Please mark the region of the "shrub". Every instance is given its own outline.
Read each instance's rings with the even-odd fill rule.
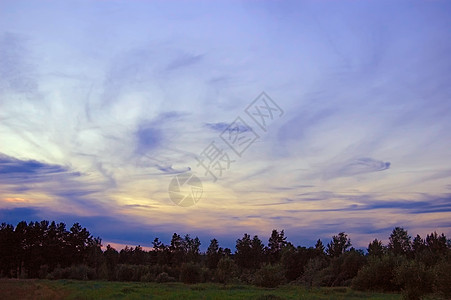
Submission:
[[[47,277],[48,273],[48,265],[41,265],[39,270],[38,275],[39,279],[45,279]]]
[[[150,270],[148,266],[144,265],[132,265],[133,273],[132,281],[140,281],[142,277],[150,273]]]
[[[216,279],[217,281],[225,284],[226,283],[230,282],[236,275],[237,271],[237,267],[233,260],[231,258],[227,257],[222,257],[218,263],[216,271]]]
[[[451,259],[443,259],[437,263],[433,270],[434,274],[434,280],[433,287],[435,292],[446,299],[451,299]]]
[[[304,269],[304,273],[298,281],[305,285],[309,287],[315,286],[319,286],[322,284],[323,276],[323,271],[327,267],[328,263],[327,259],[323,256],[319,256],[309,260],[306,265]]]
[[[76,266],[72,266],[70,267],[68,272],[69,274],[68,278],[70,279],[81,280],[90,280],[95,279],[95,269],[89,267],[85,265],[78,265]]]
[[[140,282],[151,282],[155,280],[155,278],[152,274],[148,273],[145,274],[140,277]]]
[[[168,275],[169,274],[165,272],[161,272],[163,273],[158,274],[155,280],[158,283],[175,282],[175,278]]]
[[[117,280],[122,281],[141,281],[142,277],[148,274],[152,274],[151,270],[148,266],[142,265],[137,265],[121,264],[116,266],[116,276]]]
[[[109,280],[113,280],[115,279],[113,274],[116,274],[113,272],[111,272],[112,277],[111,275],[110,277],[110,273],[106,263],[102,263],[100,267],[99,266],[97,274],[97,279],[101,279],[104,280],[108,279]]]
[[[331,259],[329,265],[324,269],[319,272],[320,285],[327,286],[347,286],[351,284],[351,280],[354,278],[365,263],[365,257],[359,251],[351,250]]]
[[[57,279],[55,280],[62,279],[68,279],[69,275],[69,268],[62,268],[58,266],[47,276],[50,279]]]
[[[432,292],[432,288],[433,278],[432,273],[423,263],[413,260],[409,261],[406,261],[395,270],[395,281],[402,286],[402,293],[404,299],[413,300],[417,300],[421,299],[423,295]]]
[[[201,282],[207,282],[212,280],[213,272],[213,271],[206,267],[202,267],[201,272]]]
[[[255,274],[254,280],[254,284],[258,286],[272,288],[276,287],[285,282],[284,269],[279,265],[263,265]]]
[[[116,276],[117,280],[122,281],[132,281],[134,275],[134,271],[131,265],[119,264],[121,265],[117,265],[116,272]]]
[[[395,270],[404,260],[404,258],[390,255],[386,255],[381,258],[375,257],[370,257],[367,265],[366,265],[358,272],[356,277],[352,280],[352,287],[357,290],[387,291],[400,291],[400,285],[395,282]]]
[[[251,284],[253,283],[255,278],[254,274],[255,273],[248,269],[243,269],[245,270],[242,270],[241,274],[239,277],[239,281],[240,283]]]
[[[201,276],[202,271],[201,267],[197,264],[189,262],[190,263],[183,263],[181,267],[180,276],[180,281],[181,281],[186,284],[192,284],[201,282]]]
[[[89,267],[85,265],[75,265],[77,266],[73,266],[64,268],[58,267],[53,270],[53,272],[49,273],[45,278],[53,280],[54,279],[58,280],[59,279],[64,279],[87,280],[91,280],[96,279],[96,273],[94,268]]]

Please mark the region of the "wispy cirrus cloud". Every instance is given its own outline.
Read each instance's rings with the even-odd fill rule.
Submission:
[[[167,68],[165,70],[170,71],[185,67],[196,64],[197,63],[201,61],[204,57],[204,55],[192,55],[186,54],[178,57],[168,64]]]
[[[97,198],[98,194],[103,190],[105,186],[104,181],[100,179],[93,181],[89,174],[84,174],[74,170],[67,166],[57,165],[35,160],[24,160],[1,154],[0,157],[0,197],[3,205],[11,206],[10,201],[4,200],[20,194],[24,196],[24,202],[38,203],[41,201],[49,205],[58,201],[60,211],[70,211],[71,207],[80,213],[85,212],[103,211],[103,200]]]
[[[32,183],[55,180],[56,178],[67,177],[77,177],[81,176],[80,172],[73,172],[67,167],[54,164],[49,164],[33,160],[22,160],[0,153],[0,179],[2,183],[10,183],[14,184],[21,183]]]
[[[341,164],[331,165],[325,170],[323,175],[325,179],[330,179],[340,177],[349,177],[367,173],[377,172],[386,170],[390,168],[391,163],[373,159],[374,158],[356,158],[348,161]]]
[[[36,78],[36,71],[33,64],[33,60],[29,58],[31,57],[30,49],[28,45],[29,39],[20,34],[11,32],[0,32],[0,92],[4,94],[9,92],[25,94],[32,94],[37,92],[38,84]]]

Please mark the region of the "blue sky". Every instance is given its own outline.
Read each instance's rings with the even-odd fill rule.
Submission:
[[[325,240],[340,231],[347,231],[356,246],[364,247],[375,237],[386,241],[393,226],[404,226],[412,234],[436,231],[451,235],[451,40],[451,4],[446,1],[38,1],[4,1],[0,1],[0,219],[11,223],[47,219],[69,222],[79,221],[106,242],[148,246],[156,235],[167,242],[172,233],[198,235],[206,248],[209,238],[216,237],[223,246],[234,247],[234,240],[244,233],[257,234],[266,241],[272,229],[285,229],[288,239],[296,244],[311,245],[318,236]],[[260,136],[215,183],[199,168],[196,158],[213,141],[224,150],[228,149],[219,134],[239,116]],[[174,176],[190,170],[203,181],[203,197],[194,207],[179,207],[169,199],[168,186]],[[263,91],[284,111],[263,132],[245,113],[246,107]]]

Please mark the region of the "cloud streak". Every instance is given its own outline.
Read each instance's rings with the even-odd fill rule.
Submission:
[[[22,160],[5,155],[0,153],[0,180],[4,183],[30,183],[55,180],[56,176],[60,177],[78,177],[82,175],[78,172],[71,172],[68,167],[36,161],[37,160]]]
[[[390,168],[391,163],[373,159],[371,158],[358,158],[346,162],[342,164],[332,165],[325,171],[324,176],[325,179],[329,179],[341,177],[349,177],[367,173],[378,172],[386,170]]]

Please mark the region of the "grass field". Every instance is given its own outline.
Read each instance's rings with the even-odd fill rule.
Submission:
[[[402,299],[399,294],[383,294],[359,292],[344,288],[315,288],[309,290],[303,287],[288,285],[273,289],[268,289],[247,285],[237,285],[203,284],[187,285],[180,283],[132,283],[116,282],[60,280],[55,281],[41,280],[15,280],[1,279],[0,284],[0,296],[1,300],[10,299],[257,299],[261,300],[293,299]]]

